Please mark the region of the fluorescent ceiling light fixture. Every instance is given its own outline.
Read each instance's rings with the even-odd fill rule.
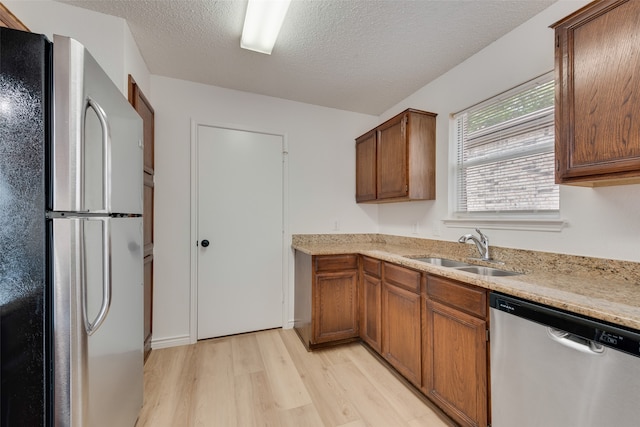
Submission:
[[[285,16],[289,7],[291,0],[249,0],[240,44],[242,48],[270,55],[281,28]]]

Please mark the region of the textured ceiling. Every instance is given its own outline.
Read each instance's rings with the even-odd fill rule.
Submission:
[[[181,79],[345,110],[378,115],[558,0],[384,0],[293,0],[271,56],[241,49],[239,45],[247,0],[222,1],[210,0],[57,0],[73,5],[126,19],[151,73]]]

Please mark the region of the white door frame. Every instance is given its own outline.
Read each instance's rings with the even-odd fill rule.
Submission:
[[[207,122],[191,119],[191,180],[190,185],[191,197],[191,221],[190,225],[191,237],[191,247],[190,256],[191,260],[190,295],[190,315],[189,340],[192,344],[197,342],[198,302],[198,248],[197,243],[199,239],[198,228],[198,149],[199,145],[198,134],[198,128],[203,126],[273,135],[282,137],[282,215],[283,221],[282,228],[283,232],[282,245],[282,326],[287,328],[289,316],[290,295],[289,276],[289,260],[290,256],[289,241],[288,194],[289,190],[288,179],[288,151],[287,134],[283,132],[266,131],[245,126]]]

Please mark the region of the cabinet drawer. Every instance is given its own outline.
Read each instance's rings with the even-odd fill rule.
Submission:
[[[485,289],[470,286],[450,280],[435,276],[428,276],[427,285],[427,293],[430,299],[436,300],[445,304],[456,308],[484,319],[487,315],[487,293]]]
[[[381,277],[381,266],[382,262],[376,259],[370,258],[365,256],[361,259],[363,259],[363,268],[364,272],[377,277]]]
[[[330,256],[316,256],[316,267],[315,269],[317,272],[324,271],[357,269],[357,255],[332,255]]]
[[[421,273],[407,268],[388,263],[384,263],[384,281],[391,283],[418,294],[420,293],[420,283]]]

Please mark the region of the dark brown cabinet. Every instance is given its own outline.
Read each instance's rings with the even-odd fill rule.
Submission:
[[[359,337],[358,320],[358,260],[356,255],[343,255],[311,256],[297,251],[296,255],[295,312],[294,327],[305,344],[306,348],[313,348],[319,345],[353,339]]]
[[[391,202],[415,200],[435,200],[435,120],[436,114],[418,110],[408,109],[356,139],[356,202]]]
[[[0,26],[15,29],[26,31],[30,30],[8,9],[0,2]]]
[[[316,274],[314,290],[314,313],[317,320],[314,324],[315,343],[323,343],[358,337],[357,272],[356,268],[342,271],[331,271]]]
[[[295,257],[295,329],[308,349],[349,341],[359,337],[458,424],[465,427],[487,427],[490,420],[488,381],[489,376],[488,355],[488,305],[487,290],[450,279],[425,273],[363,255],[338,255],[312,256],[296,250]]]
[[[403,267],[388,263],[383,263],[382,312],[383,325],[382,338],[382,356],[404,376],[417,387],[421,387],[421,309],[420,286],[421,273]]]
[[[374,201],[377,195],[376,186],[376,136],[375,131],[371,131],[366,134],[356,139],[356,202],[361,202]]]
[[[143,144],[144,148],[143,155],[143,182],[144,186],[143,211],[144,272],[143,310],[144,340],[144,355],[145,361],[150,353],[151,347],[153,324],[153,269],[154,235],[153,231],[154,217],[154,109],[130,74],[128,80],[129,102],[143,119]]]
[[[488,311],[486,290],[436,276],[427,276],[427,297],[423,299],[426,308],[424,312],[423,327],[424,350],[423,359],[423,392],[451,417],[462,426],[488,426],[488,390],[487,315]]]
[[[640,75],[640,1],[605,0],[592,3],[551,26],[555,29],[556,127],[556,183],[591,186],[640,183]]]
[[[381,313],[382,303],[382,291],[381,268],[382,262],[364,255],[361,259],[362,263],[362,276],[360,291],[360,337],[377,352],[381,354],[382,334],[382,317]]]

